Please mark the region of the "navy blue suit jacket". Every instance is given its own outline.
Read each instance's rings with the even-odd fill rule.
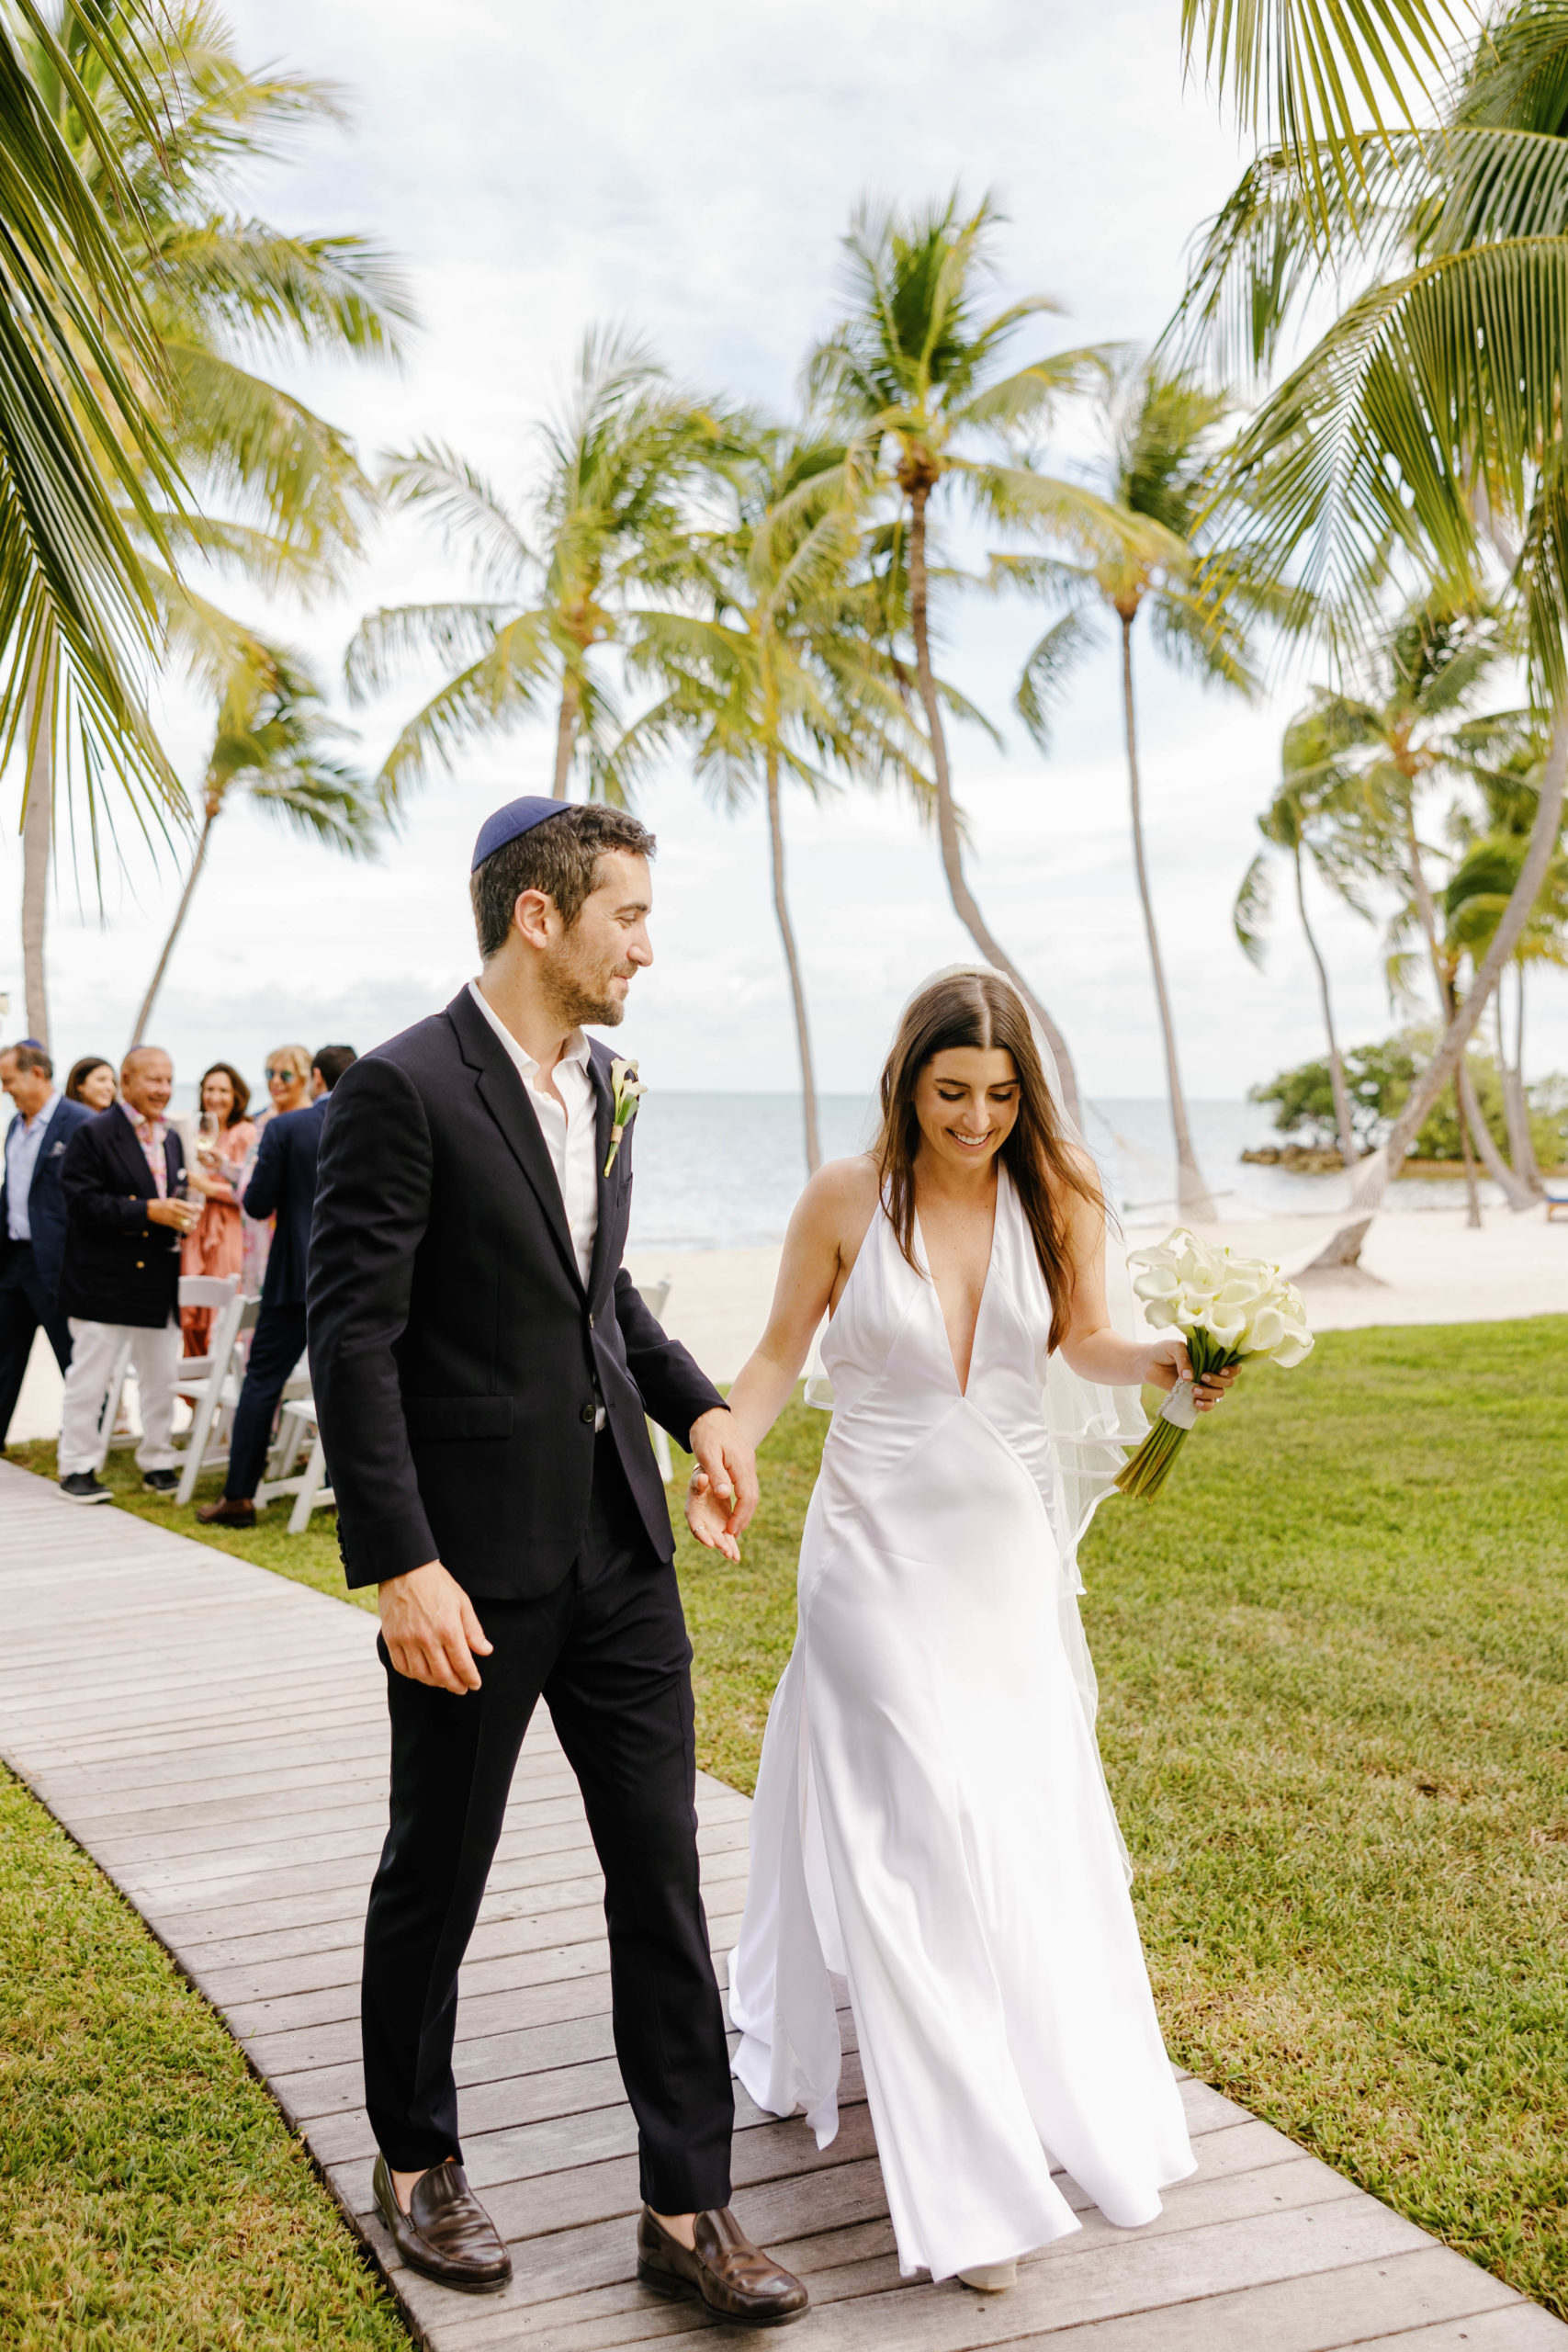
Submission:
[[[148,1201],[157,1197],[156,1186],[130,1122],[118,1103],[77,1127],[70,1139],[60,1174],[67,1209],[67,1231],[59,1299],[62,1312],[85,1320],[161,1329],[176,1309],[181,1260],[180,1235],[171,1227],[148,1220]],[[174,1197],[185,1181],[183,1148],[178,1129],[169,1125],[164,1151],[167,1193]]]
[[[243,1196],[243,1212],[258,1222],[276,1216],[276,1222],[261,1295],[266,1304],[305,1304],[306,1282],[321,1138],[331,1096],[325,1095],[300,1110],[276,1116],[264,1127],[255,1163]]]
[[[37,1155],[28,1193],[28,1210],[36,1270],[51,1301],[58,1292],[65,1244],[66,1205],[60,1181],[62,1161],[71,1136],[95,1115],[87,1106],[62,1097],[51,1117]],[[9,1188],[0,1161],[0,1257],[9,1249]],[[6,1129],[7,1140],[21,1118],[18,1112]]]
[[[660,1329],[621,1264],[629,1219],[635,1126],[627,1128],[612,1167],[611,1050],[595,1038],[588,1064],[596,1113],[599,1220],[588,1281],[581,1279],[553,1162],[535,1110],[505,1046],[464,989],[446,1009],[356,1061],[337,1083],[326,1124],[311,1249],[309,1330],[312,1388],[337,1500],[339,1539],[351,1588],[385,1580],[438,1557],[472,1595],[522,1600],[548,1592],[567,1576],[585,1540],[600,1449],[614,1447],[649,1540],[649,1560],[668,1562],[674,1550],[665,1494],[648,1436],[645,1411],[684,1445],[694,1419],[724,1402],[687,1351]]]

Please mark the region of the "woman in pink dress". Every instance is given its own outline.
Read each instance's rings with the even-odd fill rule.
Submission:
[[[182,1274],[220,1277],[242,1272],[244,1250],[243,1227],[237,1183],[240,1169],[255,1139],[255,1126],[246,1116],[250,1087],[231,1066],[219,1062],[203,1074],[198,1098],[200,1111],[217,1119],[216,1138],[197,1145],[198,1175],[207,1200],[200,1222],[182,1243]],[[180,1309],[185,1355],[197,1358],[208,1352],[212,1316],[210,1308],[186,1307]]]

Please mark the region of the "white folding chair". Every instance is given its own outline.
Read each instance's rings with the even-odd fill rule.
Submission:
[[[305,1532],[314,1510],[335,1506],[335,1494],[326,1483],[325,1453],[313,1398],[307,1394],[286,1399],[280,1416],[279,1431],[268,1478],[258,1487],[254,1499],[258,1508],[274,1498],[289,1494],[296,1498],[287,1528],[290,1535]],[[311,1448],[302,1472],[295,1473],[294,1465],[307,1441]]]
[[[232,1418],[243,1375],[243,1334],[254,1327],[260,1301],[243,1295],[237,1275],[224,1278],[186,1277],[180,1283],[180,1306],[211,1307],[214,1317],[206,1357],[182,1360],[175,1385],[194,1408],[192,1425],[183,1453],[182,1474],[175,1498],[179,1505],[189,1504],[201,1473],[227,1465]]]
[[[648,1424],[656,1461],[663,1482],[667,1485],[673,1481],[674,1473],[668,1433],[650,1419]],[[661,1318],[671,1285],[668,1276],[660,1283],[637,1285],[639,1296],[656,1318]]]
[[[208,1307],[220,1320],[238,1293],[240,1277],[236,1275],[228,1277],[179,1277],[178,1307]],[[99,1421],[100,1430],[107,1430],[106,1449],[131,1447],[141,1442],[133,1430],[115,1433],[125,1385],[130,1372],[130,1343],[126,1341],[118,1352],[107,1392]],[[201,1359],[182,1358],[175,1384],[176,1395],[185,1396],[195,1404],[186,1382],[206,1378],[212,1369],[212,1355]],[[216,1335],[220,1323],[215,1319],[212,1332]],[[182,1492],[178,1500],[186,1501],[189,1496]]]

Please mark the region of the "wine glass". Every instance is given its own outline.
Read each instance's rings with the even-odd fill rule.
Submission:
[[[197,1156],[201,1161],[209,1163],[216,1159],[220,1126],[217,1113],[204,1109],[199,1112],[197,1123]]]

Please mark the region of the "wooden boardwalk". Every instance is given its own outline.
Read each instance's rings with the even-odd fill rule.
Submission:
[[[403,2271],[368,2208],[371,2146],[360,2103],[356,2006],[360,1922],[383,1827],[387,1734],[371,1616],[114,1510],[70,1507],[46,1482],[0,1464],[0,1751],[129,1897],[231,2025],[386,2269],[415,2335],[437,2352],[592,2352],[711,2328],[699,2307],[660,2303],[634,2280],[635,2135],[613,2058],[599,1876],[575,1787],[546,1723],[530,1734],[464,1980],[457,2053],[468,2171],[513,2246],[517,2277],[503,2299],[456,2297]],[[1388,2352],[1568,2352],[1568,2329],[1202,2085],[1182,2086],[1202,2166],[1148,2230],[1121,2233],[1087,2210],[1083,2233],[1025,2265],[1016,2291],[992,2300],[899,2277],[846,2011],[847,2076],[840,2134],[820,2155],[804,2124],[765,2119],[741,2097],[736,2146],[736,2205],[749,2229],[809,2280],[815,2308],[788,2340],[806,2352],[956,2352],[956,2346],[1049,2345],[1080,2352],[1324,2352],[1371,2343]],[[748,1801],[705,1777],[698,1795],[707,1906],[716,1952],[733,1940],[745,1883]]]

